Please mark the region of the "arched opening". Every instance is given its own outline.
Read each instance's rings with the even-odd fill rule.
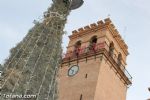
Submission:
[[[76,56],[78,56],[81,48],[81,41],[78,41],[76,42],[74,48],[75,46],[74,52]]]
[[[118,59],[117,64],[118,62],[118,66],[121,66],[122,62],[121,63],[122,59],[122,56],[120,52],[118,55],[117,61]]]
[[[81,46],[81,41],[77,41],[75,45],[75,48],[80,48]]]
[[[93,43],[91,44],[96,43],[97,43],[97,36],[93,36],[90,41],[90,43]]]
[[[112,58],[114,54],[114,44],[115,43],[111,42],[109,48],[109,54]]]
[[[97,36],[93,36],[90,41],[89,48],[90,50],[94,50],[95,52],[95,48],[97,43]]]

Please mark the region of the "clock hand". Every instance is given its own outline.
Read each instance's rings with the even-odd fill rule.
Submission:
[[[74,70],[70,70],[72,71],[72,74],[74,74]]]

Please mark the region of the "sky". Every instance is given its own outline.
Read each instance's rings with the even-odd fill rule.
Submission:
[[[127,69],[133,77],[133,82],[132,86],[128,89],[127,96],[127,100],[145,100],[150,97],[150,93],[149,93],[147,88],[150,87],[150,66],[149,62],[150,52],[150,24],[150,0],[85,0],[84,5],[80,8],[76,10],[73,10],[68,18],[68,21],[65,28],[66,34],[63,39],[63,43],[64,53],[69,40],[67,36],[71,35],[72,30],[77,29],[106,18],[110,17],[116,27],[124,39],[128,46],[130,55],[128,56],[127,63]],[[4,63],[5,59],[9,57],[9,50],[13,47],[20,41],[21,41],[27,33],[29,29],[33,27],[33,21],[34,19],[38,20],[42,16],[44,11],[46,11],[52,2],[51,0],[0,0],[0,63]]]

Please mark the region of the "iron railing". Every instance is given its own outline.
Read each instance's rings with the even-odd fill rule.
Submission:
[[[131,84],[132,82],[132,77],[126,69],[124,65],[123,64],[119,65],[117,64],[117,60],[112,56],[110,56],[109,52],[109,48],[108,50],[109,46],[104,42],[102,43],[93,44],[93,46],[91,47],[82,47],[77,49],[73,51],[68,51],[65,55],[64,53],[62,57],[63,61],[70,60],[75,58],[79,58],[83,56],[83,55],[88,56],[86,55],[91,55],[98,54],[100,51],[105,50],[107,51],[107,55],[109,58],[110,59],[114,62],[117,67],[117,69],[121,71],[126,77],[126,78],[131,82],[127,84]]]

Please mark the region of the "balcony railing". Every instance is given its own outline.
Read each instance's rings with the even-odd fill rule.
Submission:
[[[82,56],[80,55],[84,55],[87,54],[85,55],[98,52],[100,50],[105,48],[105,43],[98,43],[96,44],[91,47],[82,47],[77,49],[73,51],[70,51],[65,54],[63,54],[62,58],[63,56],[63,60],[64,59],[72,58]]]
[[[127,76],[126,77],[122,79],[127,80],[130,80],[128,81],[127,81],[126,85],[127,83],[128,85],[132,84],[132,77],[126,69],[124,65],[123,67],[122,63],[121,65],[117,64],[117,63],[113,57],[109,56],[109,57],[111,60],[111,62],[112,60],[114,64],[115,64],[117,72],[118,73],[123,77],[123,76]],[[117,69],[118,69],[118,70],[117,71]]]
[[[114,63],[116,67],[115,68],[117,71],[125,81],[128,80],[127,84],[129,85],[132,84],[132,77],[126,69],[125,66],[124,67],[121,63],[120,67],[117,63],[117,59],[116,61],[112,55],[111,57],[108,50],[109,46],[104,42],[102,43],[93,44],[93,46],[87,47],[82,47],[77,49],[73,51],[69,51],[65,54],[63,54],[63,62],[65,62],[69,60],[76,59],[80,59],[80,57],[87,56],[91,55],[91,56],[99,54],[101,51],[106,51],[105,53],[107,56],[109,60],[113,62],[113,65]],[[125,79],[124,77],[125,75]]]

